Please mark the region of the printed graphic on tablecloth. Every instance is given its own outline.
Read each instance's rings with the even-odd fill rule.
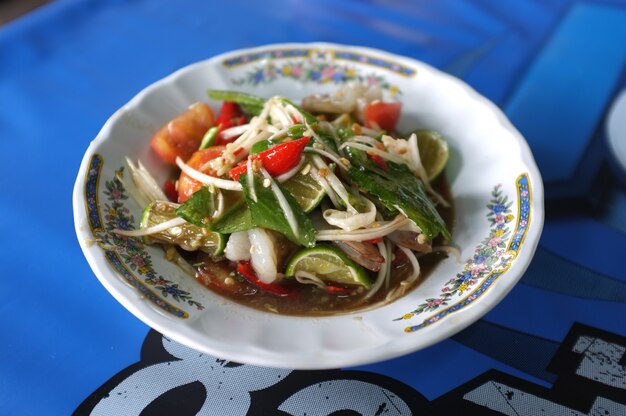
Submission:
[[[304,416],[373,415],[377,416],[406,415],[565,415],[582,416],[591,415],[622,416],[626,414],[626,338],[575,323],[547,369],[558,376],[550,389],[495,370],[489,371],[430,402],[415,389],[389,377],[370,372],[337,370],[303,371],[265,368],[225,361],[190,349],[151,330],[144,342],[140,362],[123,370],[98,389],[80,405],[74,414],[107,415],[115,414],[134,415],[294,415]]]
[[[349,414],[400,416],[410,414],[417,409],[427,409],[428,403],[426,399],[409,386],[379,374],[355,371],[328,370],[322,371],[299,371],[266,368],[229,362],[195,351],[173,341],[152,330],[147,336],[142,348],[141,361],[123,370],[98,389],[80,405],[74,414],[105,415],[196,415],[289,415],[324,416],[347,410],[354,412]]]
[[[580,324],[575,324],[558,349],[547,369],[557,376],[551,388],[546,388],[522,379],[494,370],[485,373],[433,401],[432,404],[435,414],[448,415],[462,414],[475,415],[554,415],[583,416],[588,415],[621,416],[626,414],[626,337],[621,336]]]

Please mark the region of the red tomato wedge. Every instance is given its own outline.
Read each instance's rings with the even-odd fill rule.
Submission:
[[[219,127],[220,133],[218,133],[215,144],[217,145],[229,143],[236,140],[237,136],[226,139],[222,136],[222,131],[231,127],[238,126],[244,124],[246,120],[246,118],[239,105],[233,102],[225,101],[219,113],[215,124]]]
[[[189,159],[186,163],[191,167],[208,175],[215,176],[215,172],[209,169],[202,170],[202,167],[209,161],[221,156],[225,146],[216,146],[205,149],[196,151]],[[193,193],[200,189],[203,184],[193,179],[183,172],[182,171],[178,181],[178,202],[183,203],[193,195]]]
[[[377,127],[389,133],[393,132],[400,116],[401,110],[401,103],[391,103],[379,101],[375,101],[365,106],[364,111],[365,126],[369,128],[373,128]]]
[[[151,148],[165,161],[175,165],[176,157],[179,157],[186,162],[199,147],[203,136],[206,132],[214,123],[214,115],[211,109],[207,104],[198,102],[193,104],[184,112],[160,128],[154,135],[151,140]]]
[[[266,283],[260,280],[257,275],[249,261],[242,261],[237,264],[237,272],[241,275],[246,279],[255,285],[264,290],[275,295],[282,296],[292,296],[296,293],[288,288],[272,283]]]
[[[253,160],[260,160],[263,166],[271,176],[277,176],[287,172],[297,166],[300,161],[301,156],[310,139],[308,136],[303,138],[279,144],[271,148],[250,157]],[[230,170],[229,173],[232,179],[237,181],[240,175],[247,172],[247,163],[245,162]]]

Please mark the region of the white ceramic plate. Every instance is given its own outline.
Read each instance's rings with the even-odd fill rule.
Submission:
[[[224,54],[184,68],[146,88],[112,116],[89,147],[82,162],[73,194],[76,233],[88,262],[105,288],[133,314],[161,333],[185,345],[222,358],[257,365],[303,369],[316,369],[351,366],[393,358],[429,346],[469,326],[492,308],[513,288],[528,266],[538,242],[543,222],[543,191],[541,178],[526,142],[497,108],[462,82],[418,61],[372,49],[324,43],[306,44],[278,44]],[[400,132],[425,127],[437,130],[448,139],[452,153],[445,173],[450,183],[456,209],[454,244],[462,250],[462,262],[450,258],[443,262],[411,293],[389,305],[372,310],[322,318],[279,316],[238,305],[207,290],[163,258],[162,250],[130,240],[121,240],[107,230],[117,226],[137,227],[142,208],[133,202],[114,177],[125,155],[142,160],[149,170],[164,180],[167,169],[149,149],[149,138],[162,125],[196,101],[208,101],[204,92],[209,88],[241,90],[262,96],[284,95],[296,101],[313,92],[334,90],[343,82],[379,83],[388,99],[403,102],[403,114],[398,127]]]

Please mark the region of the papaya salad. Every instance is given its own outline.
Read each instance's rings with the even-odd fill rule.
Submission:
[[[207,103],[196,103],[158,130],[151,139],[151,148],[165,162],[176,167],[175,176],[161,187],[140,161],[126,160],[130,175],[119,177],[136,201],[145,208],[138,229],[114,231],[120,235],[163,246],[168,260],[175,262],[206,287],[237,302],[271,312],[294,315],[322,315],[378,306],[395,300],[410,291],[435,264],[450,253],[452,206],[442,171],[449,155],[446,141],[434,130],[418,130],[402,136],[395,132],[402,104],[384,101],[379,88],[348,84],[332,94],[314,94],[297,104],[282,96],[263,98],[239,92],[208,90],[208,97],[222,103],[216,118]]]

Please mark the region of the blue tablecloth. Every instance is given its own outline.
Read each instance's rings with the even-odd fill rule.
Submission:
[[[0,415],[82,414],[273,414],[328,415],[453,414],[526,415],[545,414],[626,414],[626,192],[605,145],[604,117],[626,78],[626,1],[541,1],[455,0],[412,2],[398,1],[268,0],[263,2],[178,0],[58,0],[0,28],[0,175],[5,191],[0,194],[0,247],[4,293],[0,347]],[[109,296],[89,269],[74,234],[71,193],[82,155],[108,117],[145,86],[184,65],[233,49],[286,41],[326,41],[374,47],[422,60],[459,77],[500,106],[529,141],[546,183],[546,222],[539,249],[523,280],[495,309],[465,331],[430,348],[397,359],[363,367],[316,372],[279,371],[225,362],[215,357],[202,356],[153,332]]]

